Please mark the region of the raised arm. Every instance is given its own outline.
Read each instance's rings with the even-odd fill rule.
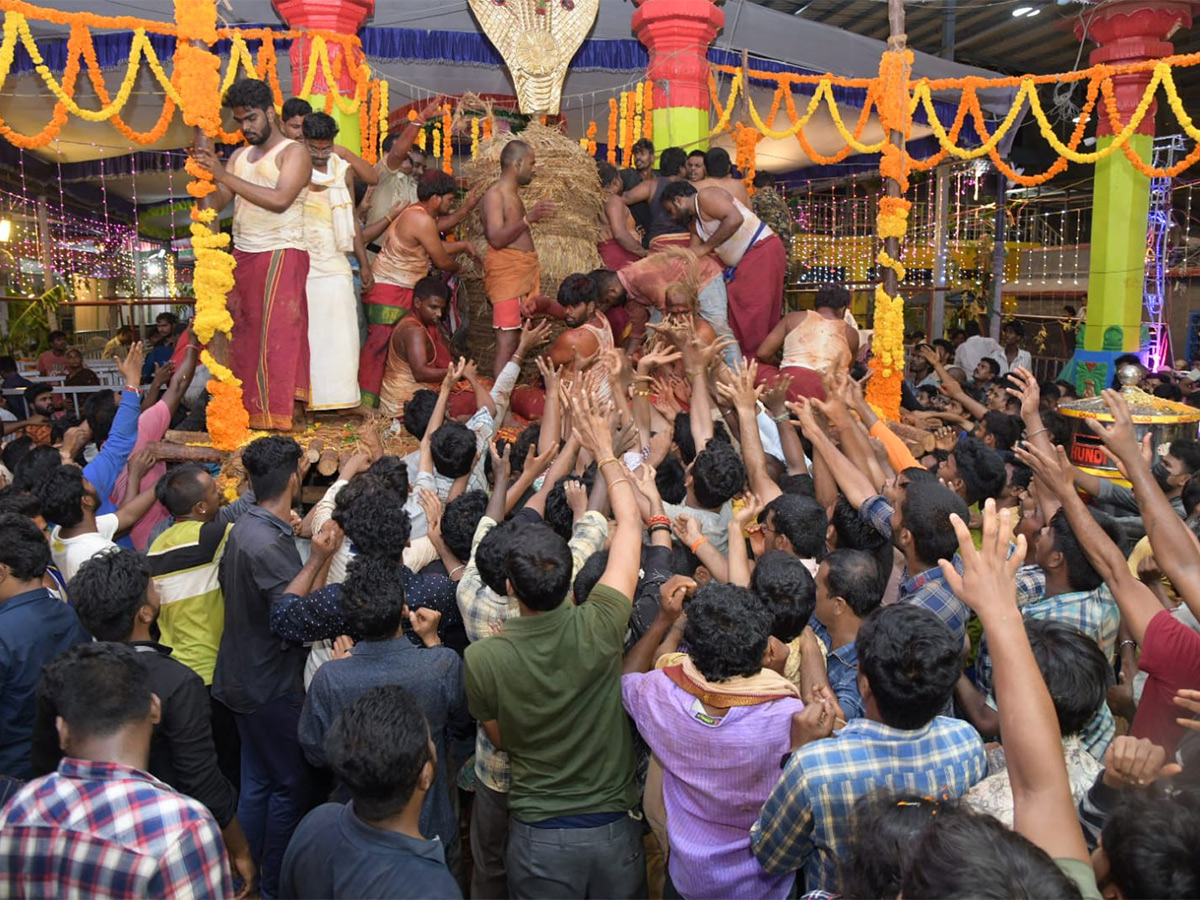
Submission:
[[[1072,859],[1087,863],[1090,858],[1076,811],[1062,749],[1061,735],[1054,705],[1034,657],[1016,601],[1015,575],[1025,556],[1025,537],[1018,537],[1015,551],[1008,555],[1013,512],[1007,509],[997,516],[994,500],[987,500],[984,511],[982,549],[976,550],[968,526],[956,514],[950,517],[958,538],[964,574],[959,575],[952,561],[939,561],[944,577],[954,592],[978,614],[987,634],[994,667],[994,685],[1014,805],[1014,829],[1055,859]]]
[[[595,397],[584,395],[580,384],[576,381],[572,403],[573,427],[582,447],[590,452],[597,460],[600,473],[607,485],[616,525],[609,547],[609,561],[599,583],[620,593],[631,601],[638,582],[638,566],[632,563],[641,557],[642,523],[633,486],[627,469],[614,455],[611,428],[607,409],[599,404]]]
[[[743,459],[750,481],[751,490],[764,505],[783,493],[767,471],[766,458],[758,428],[757,413],[758,399],[764,388],[756,386],[757,366],[756,361],[743,359],[736,365],[731,383],[717,383],[717,395],[733,405],[737,413]]]
[[[1071,465],[1063,448],[1055,447],[1052,455],[1035,445],[1015,449],[1018,460],[1034,469],[1045,489],[1054,493],[1061,505],[1073,533],[1091,563],[1114,595],[1123,619],[1133,639],[1141,645],[1148,623],[1162,608],[1152,593],[1130,570],[1125,556],[1093,517],[1074,489],[1070,479]],[[1171,511],[1170,516],[1179,522],[1178,517]],[[1156,551],[1156,559],[1162,560]]]
[[[368,186],[378,184],[379,176],[377,170],[359,155],[345,147],[335,144],[332,151],[347,163],[354,179]]]
[[[798,417],[803,431],[830,471],[848,501],[856,509],[879,492],[868,476],[849,459],[817,424],[810,404],[805,400],[787,405]]]
[[[1150,464],[1143,455],[1124,397],[1118,391],[1106,390],[1102,395],[1114,416],[1114,423],[1108,427],[1095,420],[1087,420],[1089,425],[1105,444],[1110,453],[1122,463],[1133,490],[1156,559],[1193,615],[1200,615],[1200,551],[1189,528],[1177,514],[1151,474]]]

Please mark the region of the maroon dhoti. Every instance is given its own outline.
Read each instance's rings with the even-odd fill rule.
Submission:
[[[380,391],[385,369],[389,342],[396,324],[411,312],[413,301],[413,291],[411,287],[404,287],[382,282],[375,282],[374,286],[361,296],[367,325],[366,340],[360,352],[358,378],[362,405],[377,409],[380,405]]]
[[[233,250],[236,263],[233,288],[228,295],[227,305],[234,323],[230,344],[229,363],[234,375],[242,381],[243,395],[251,429],[290,430],[293,425],[294,401],[309,402],[310,370],[306,284],[309,266],[308,251],[289,248],[255,253]]]
[[[610,238],[597,244],[598,252],[606,268],[616,272],[641,258],[623,247],[614,239]]]
[[[784,282],[787,264],[785,247],[778,235],[771,235],[748,249],[738,264],[733,278],[727,285],[729,325],[745,357],[754,358],[760,344],[779,321],[781,316]]]

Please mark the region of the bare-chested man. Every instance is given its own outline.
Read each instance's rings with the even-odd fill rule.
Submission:
[[[235,323],[228,361],[234,375],[241,380],[252,429],[289,430],[309,399],[310,373],[306,284],[310,261],[303,227],[305,196],[313,171],[309,150],[284,136],[277,118],[271,88],[262,80],[242,79],[230,87],[223,100],[249,145],[235,150],[225,166],[210,147],[197,147],[193,155],[197,163],[212,174],[217,190],[206,198],[206,207],[220,210],[234,200],[233,253],[237,263],[227,305]]]
[[[711,148],[705,155],[706,176],[700,180],[692,180],[698,192],[710,187],[718,187],[723,189],[746,207],[751,208],[752,202],[744,182],[732,176],[732,164],[728,152],[722,148]]]
[[[596,282],[589,274],[575,273],[567,276],[561,283],[557,295],[557,302],[562,308],[562,318],[568,328],[558,336],[545,355],[554,367],[562,367],[564,381],[570,381],[576,369],[583,371],[598,363],[605,351],[614,349],[615,343],[609,322],[597,305],[598,291]],[[545,399],[540,390],[531,389],[513,393],[512,411],[523,418],[538,419],[542,415]],[[612,396],[608,380],[604,378],[598,392],[604,397]]]
[[[668,147],[661,155],[659,176],[655,179],[644,181],[625,190],[622,196],[623,203],[633,208],[639,203],[647,203],[649,210],[649,217],[645,232],[645,245],[653,252],[673,245],[688,246],[690,238],[685,229],[681,228],[673,221],[661,202],[663,193],[670,184],[685,178],[687,156],[685,151],[678,147]]]
[[[501,152],[501,175],[485,192],[482,203],[483,225],[489,248],[484,261],[484,287],[492,312],[492,321],[496,336],[494,374],[498,375],[515,351],[519,338],[523,304],[540,295],[540,269],[530,227],[533,223],[554,213],[557,205],[549,199],[539,201],[527,212],[520,195],[520,188],[530,184],[534,176],[535,154],[529,145],[519,140],[511,140]]]
[[[474,256],[477,252],[468,241],[443,242],[439,228],[440,222],[449,215],[451,206],[457,195],[457,184],[453,177],[440,171],[426,173],[418,185],[418,202],[399,210],[393,210],[382,219],[367,226],[363,231],[364,241],[381,240],[381,250],[372,264],[373,287],[362,296],[368,328],[367,339],[360,354],[358,372],[361,401],[364,406],[374,408],[380,405],[379,394],[386,361],[388,342],[397,323],[412,311],[414,286],[429,274],[430,264],[446,273],[458,272],[459,265],[454,258],[464,253]]]
[[[597,248],[603,263],[611,270],[618,271],[632,262],[645,257],[647,253],[636,230],[636,223],[631,211],[622,199],[623,185],[621,176],[615,167],[601,160],[597,166],[602,188],[605,194],[605,202],[600,214],[601,235]]]

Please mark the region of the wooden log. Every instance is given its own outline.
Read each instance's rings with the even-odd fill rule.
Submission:
[[[318,472],[322,475],[327,476],[335,474],[339,466],[339,454],[337,448],[333,447],[329,447],[322,450],[317,463]]]
[[[320,460],[321,454],[324,448],[324,443],[320,438],[316,438],[309,442],[306,452],[307,459],[310,464],[315,464]]]
[[[155,455],[156,459],[166,462],[225,462],[229,453],[209,446],[193,446],[165,441],[149,443],[146,448]]]
[[[164,432],[163,441],[168,443],[185,444],[210,443],[211,439],[210,435],[205,431],[196,432],[192,431],[184,431],[169,429]]]

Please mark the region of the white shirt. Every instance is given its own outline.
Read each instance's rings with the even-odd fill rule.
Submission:
[[[1004,376],[1017,367],[1023,367],[1029,370],[1032,369],[1031,355],[1029,351],[1020,348],[1012,364],[1009,363],[1005,350],[1002,348],[995,352],[988,355],[1000,365],[1000,377]]]
[[[65,580],[69,582],[83,564],[94,556],[116,546],[112,539],[116,533],[119,519],[115,513],[102,515],[96,518],[97,531],[66,538],[60,536],[61,526],[53,526],[50,537],[50,547],[53,560]]]
[[[11,411],[6,408],[0,407],[0,422],[14,422],[19,421],[15,415]],[[0,439],[0,444],[6,444],[17,437],[17,434],[14,432]]]
[[[969,377],[973,377],[975,369],[983,358],[990,356],[1001,349],[1000,344],[992,338],[978,335],[967,338],[955,351],[954,364],[964,369]]]

